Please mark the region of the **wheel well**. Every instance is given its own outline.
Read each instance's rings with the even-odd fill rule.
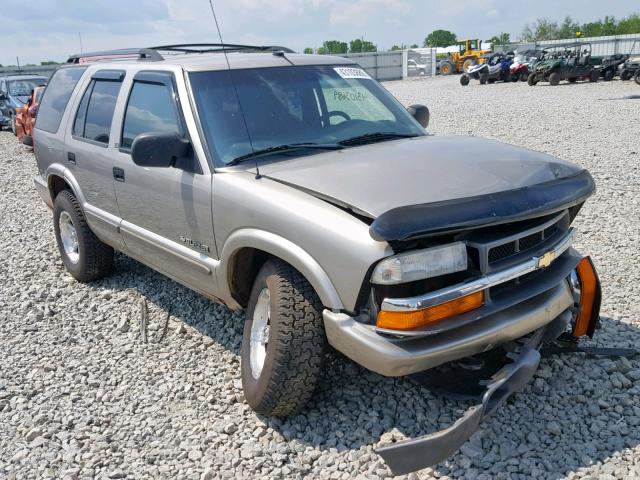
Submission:
[[[246,247],[238,250],[234,255],[231,261],[229,283],[232,296],[242,307],[246,307],[249,301],[254,281],[260,269],[268,258],[273,258],[273,255],[255,248]]]
[[[61,177],[56,175],[52,175],[49,181],[49,187],[51,195],[53,201],[61,191],[66,190],[72,190],[69,184]]]

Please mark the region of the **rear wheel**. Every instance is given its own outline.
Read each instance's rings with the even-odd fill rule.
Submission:
[[[440,73],[443,75],[451,75],[454,71],[454,66],[452,62],[448,61],[443,61],[440,66]]]
[[[531,73],[528,77],[527,82],[529,86],[533,86],[537,85],[538,81],[535,73]]]
[[[279,260],[269,260],[264,264],[255,281],[247,310],[241,352],[241,372],[245,399],[255,411],[266,415],[285,416],[294,414],[302,408],[312,396],[322,369],[326,345],[321,303],[313,288],[299,272],[289,265]]]
[[[560,74],[556,72],[554,72],[549,75],[549,81],[550,85],[555,86],[557,86],[560,82],[560,78],[561,80]]]
[[[634,77],[634,80],[636,84],[640,85],[640,70],[638,70],[638,73],[637,71]]]
[[[460,83],[462,86],[466,86],[468,85],[470,80],[468,75],[467,74],[463,74],[460,78]]]
[[[611,69],[610,69],[605,72],[603,77],[604,81],[611,81],[614,77],[614,71]]]
[[[529,72],[526,70],[520,74],[520,80],[521,82],[525,82],[527,81],[529,76]]]
[[[589,75],[589,81],[593,83],[593,82],[597,82],[599,77],[599,72],[596,70],[592,70]]]
[[[64,266],[71,275],[80,282],[87,282],[99,279],[111,273],[113,266],[113,249],[99,240],[90,229],[78,200],[69,190],[63,190],[55,199],[53,212],[55,236]]]
[[[624,81],[631,79],[633,73],[626,69],[625,69],[620,72],[620,79]]]

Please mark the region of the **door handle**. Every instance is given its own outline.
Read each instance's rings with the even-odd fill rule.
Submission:
[[[113,176],[115,180],[121,182],[125,182],[125,174],[124,169],[117,167],[113,167]]]
[[[69,162],[75,165],[76,164],[76,160],[75,153],[69,152],[68,153],[67,157]]]

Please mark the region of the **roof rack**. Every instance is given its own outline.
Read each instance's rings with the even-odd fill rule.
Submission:
[[[247,51],[295,53],[290,48],[279,46],[262,46],[235,44],[204,43],[196,43],[192,44],[180,44],[157,46],[139,49],[135,48],[125,49],[119,49],[78,54],[71,55],[66,62],[72,64],[85,63],[94,61],[116,59],[116,58],[131,59],[137,59],[141,61],[161,61],[165,58],[159,53],[160,51],[180,53],[205,53],[228,52]]]

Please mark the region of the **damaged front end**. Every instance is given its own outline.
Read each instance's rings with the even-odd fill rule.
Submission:
[[[496,359],[496,351],[489,352],[490,362],[485,358],[477,358],[481,364],[495,367],[503,360],[504,365],[488,377],[486,368],[478,369],[471,373],[467,366],[463,366],[457,373],[454,366],[450,366],[443,372],[436,369],[414,374],[412,379],[441,393],[458,398],[472,399],[477,401],[450,427],[418,438],[401,441],[378,448],[376,452],[382,457],[395,475],[405,474],[437,464],[456,452],[478,428],[481,422],[497,410],[511,394],[518,392],[530,381],[537,369],[541,358],[540,349],[545,343],[554,342],[560,337],[566,342],[577,343],[579,337],[586,335],[592,337],[598,324],[601,294],[600,283],[591,259],[584,256],[568,280],[571,284],[576,300],[574,308],[566,311],[550,323],[530,334],[504,346],[505,355]],[[571,325],[570,334],[567,329]]]
[[[382,260],[372,270],[366,304],[356,316],[325,310],[324,315],[328,341],[339,351],[369,369],[387,376],[409,376],[435,390],[450,393],[462,378],[475,403],[457,422],[442,431],[380,447],[377,451],[395,474],[403,474],[436,464],[455,452],[477,429],[481,422],[531,379],[539,364],[541,346],[562,336],[575,342],[581,336],[592,336],[598,323],[601,295],[600,284],[592,261],[571,247],[577,233],[571,224],[584,202],[596,189],[589,172],[582,171],[573,175],[517,189],[462,199],[396,208],[380,215],[370,224],[370,234],[376,240],[389,242],[396,255]],[[453,366],[478,361],[486,366],[474,377],[461,375]],[[435,264],[443,267],[429,277]],[[448,372],[443,377],[437,373],[443,369]]]

